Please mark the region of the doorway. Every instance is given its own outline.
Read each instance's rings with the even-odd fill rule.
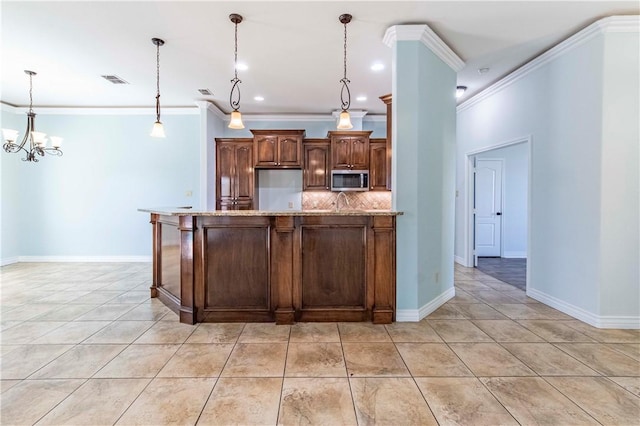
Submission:
[[[526,274],[529,220],[529,215],[530,145],[530,136],[484,149],[468,153],[468,224],[467,232],[468,250],[467,265],[476,267],[487,274],[524,290],[526,289]]]

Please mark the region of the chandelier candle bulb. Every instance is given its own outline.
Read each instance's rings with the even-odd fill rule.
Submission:
[[[60,148],[62,143],[63,138],[55,136],[51,136],[50,138],[51,142],[53,148]]]

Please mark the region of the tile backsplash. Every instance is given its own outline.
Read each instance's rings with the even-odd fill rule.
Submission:
[[[367,191],[365,192],[345,192],[349,205],[343,208],[369,210],[391,210],[391,191]],[[328,192],[320,191],[318,192],[306,191],[302,193],[302,210],[327,210],[334,209],[336,200],[339,192]]]

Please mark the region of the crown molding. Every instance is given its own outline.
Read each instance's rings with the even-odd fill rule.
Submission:
[[[388,47],[392,47],[398,41],[420,41],[445,63],[456,72],[460,71],[465,65],[464,61],[427,25],[422,23],[421,25],[398,25],[390,27],[386,30],[383,41]]]
[[[214,114],[218,118],[224,121],[224,120],[228,121],[230,120],[229,116],[223,112],[213,103],[209,101],[195,101],[195,103],[200,110],[205,110],[210,112]]]
[[[155,108],[121,107],[40,107],[36,106],[33,111],[38,115],[156,115]],[[196,115],[199,113],[197,107],[162,107],[162,115]],[[28,107],[18,107],[3,103],[1,103],[3,111],[15,113],[28,113]]]
[[[629,16],[613,16],[601,19],[583,29],[540,55],[497,82],[472,97],[458,106],[456,111],[461,112],[492,96],[541,67],[572,50],[587,42],[597,36],[606,33],[636,33],[640,31],[640,16],[636,15]]]

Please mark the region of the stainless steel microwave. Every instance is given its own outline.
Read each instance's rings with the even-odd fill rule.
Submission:
[[[331,191],[369,191],[369,170],[332,170],[331,175]]]

